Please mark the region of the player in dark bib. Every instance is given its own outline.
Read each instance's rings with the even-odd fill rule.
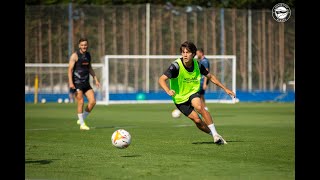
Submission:
[[[206,106],[205,99],[205,92],[208,86],[210,81],[207,79],[205,75],[202,75],[201,77],[200,86],[199,95],[200,93],[200,98],[203,104],[204,104],[205,110],[207,110],[208,112],[208,107]],[[204,66],[207,71],[210,71],[210,64],[209,60],[205,57],[203,48],[198,48],[196,52],[196,55],[199,62],[202,66]]]
[[[81,38],[79,41],[79,49],[71,55],[69,62],[68,75],[69,82],[70,92],[74,93],[77,104],[77,112],[78,118],[77,122],[80,126],[80,130],[89,130],[90,128],[86,125],[85,120],[94,107],[96,103],[94,92],[91,86],[89,81],[90,75],[93,77],[97,87],[99,88],[100,84],[96,76],[91,64],[91,56],[88,51],[88,40],[85,38]],[[84,110],[84,96],[86,96],[88,100],[88,103]]]

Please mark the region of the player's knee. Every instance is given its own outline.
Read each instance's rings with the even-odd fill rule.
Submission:
[[[202,113],[203,109],[204,108],[200,105],[194,107],[197,112]]]
[[[91,106],[95,106],[96,104],[96,100],[92,100],[89,102]]]
[[[81,99],[77,99],[78,104],[84,104],[84,99],[82,97]]]

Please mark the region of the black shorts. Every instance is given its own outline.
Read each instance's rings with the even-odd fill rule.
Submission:
[[[199,91],[200,96],[201,95],[204,95],[205,94],[205,90],[202,89],[202,87]]]
[[[189,97],[188,101],[180,104],[175,104],[178,109],[186,116],[190,115],[191,113],[194,109],[194,108],[191,104],[191,100],[196,97],[199,97],[200,99],[200,95],[198,91],[197,93],[193,94]]]
[[[82,83],[80,84],[73,84],[75,85],[75,89],[71,89],[70,87],[70,93],[75,93],[76,91],[80,91],[80,90],[84,93],[85,93],[89,90],[92,89],[91,85],[88,83]]]

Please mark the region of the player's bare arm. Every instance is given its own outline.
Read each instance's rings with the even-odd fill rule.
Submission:
[[[203,90],[206,90],[207,88],[207,83],[208,79],[205,75],[203,82]],[[209,73],[209,69],[207,68],[206,69]]]
[[[209,79],[210,79],[210,81],[218,86],[223,89],[226,93],[235,98],[235,93],[230,90],[223,85],[213,74],[209,73],[205,76]]]
[[[158,81],[159,84],[162,88],[169,96],[173,96],[175,93],[175,91],[170,89],[167,85],[166,82],[166,80],[170,79],[165,75],[163,75],[161,76],[160,77]]]
[[[75,87],[72,80],[72,72],[75,64],[78,58],[76,53],[73,53],[70,58],[69,60],[68,75],[69,87],[73,89],[75,88]]]
[[[100,82],[99,82],[97,77],[92,67],[91,62],[89,65],[89,72],[93,78],[95,82],[97,87],[99,88],[100,86]]]

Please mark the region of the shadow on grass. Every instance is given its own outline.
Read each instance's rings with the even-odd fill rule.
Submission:
[[[197,144],[195,145],[200,144],[216,144],[212,141],[208,142],[194,142],[191,144]],[[240,141],[238,140],[234,141],[230,140],[226,142],[228,143],[232,142],[230,143],[237,142],[246,142],[244,141]]]
[[[125,156],[120,156],[123,157],[140,157],[142,155],[123,155]]]
[[[53,160],[60,160],[58,159],[52,159],[50,160],[25,160],[25,164],[39,164],[44,165],[45,164],[49,164],[53,162]]]
[[[115,128],[117,126],[98,126],[93,128],[94,129],[98,129],[111,128]]]
[[[211,141],[209,142],[194,142],[191,144],[215,144],[215,143]]]

